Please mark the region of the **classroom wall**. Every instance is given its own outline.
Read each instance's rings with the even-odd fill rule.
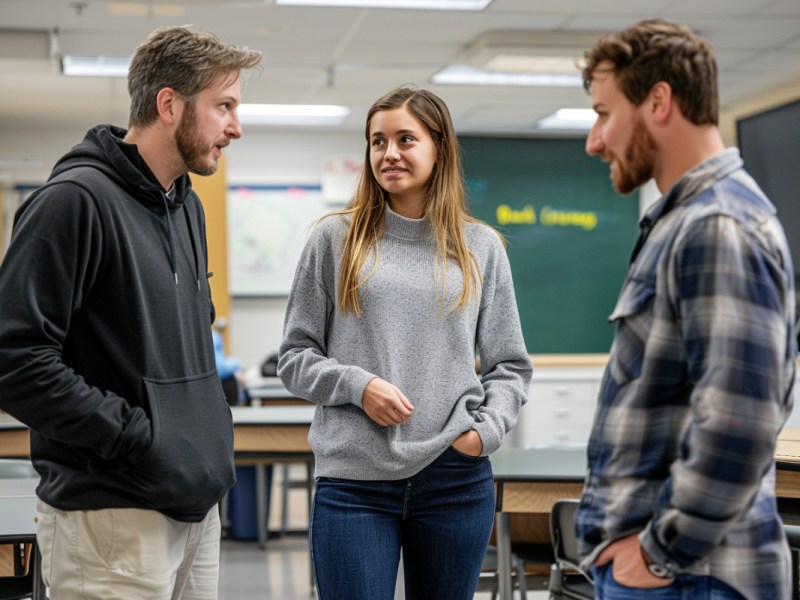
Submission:
[[[354,132],[345,133],[334,131],[305,130],[296,129],[246,131],[242,139],[233,142],[228,148],[228,176],[229,186],[242,185],[320,185],[323,161],[328,157],[342,155],[363,155],[364,143],[362,136]],[[238,298],[234,296],[232,300],[229,333],[232,351],[247,366],[259,364],[269,354],[277,351],[281,340],[283,321],[287,301],[286,297],[264,298]]]
[[[228,185],[319,185],[321,181],[321,164],[325,157],[339,155],[363,155],[364,143],[360,133],[328,130],[294,128],[279,130],[246,130],[243,138],[233,142],[228,150]],[[13,186],[22,183],[40,183],[45,180],[54,161],[81,139],[92,123],[75,122],[44,128],[35,123],[17,123],[0,119],[0,150],[4,155],[23,156],[32,160],[28,168],[0,173],[0,186],[6,199],[14,197]],[[279,346],[286,303],[286,298],[234,298],[231,304],[229,329],[231,352],[242,360],[245,365],[256,365]],[[800,97],[800,85],[786,87],[752,99],[736,107],[722,110],[720,127],[727,145],[735,144],[735,119]],[[648,186],[640,197],[642,207],[659,196],[654,186]]]
[[[364,141],[359,134],[334,132],[304,131],[295,129],[283,131],[264,131],[246,132],[242,139],[231,144],[228,149],[228,176],[230,185],[320,185],[321,165],[325,157],[339,155],[364,155]],[[233,297],[229,335],[233,352],[247,366],[257,365],[269,354],[277,351],[280,344],[286,301],[284,297],[264,298]],[[643,188],[639,199],[641,211],[659,197],[658,189],[651,183]]]

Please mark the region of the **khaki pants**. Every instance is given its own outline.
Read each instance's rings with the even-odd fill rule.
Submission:
[[[38,499],[36,519],[37,540],[42,556],[42,577],[52,600],[109,600],[114,599],[137,600],[215,600],[218,595],[220,528],[219,512],[215,506],[200,523],[184,523],[171,519],[156,511],[136,509],[108,509],[88,511],[60,511]]]

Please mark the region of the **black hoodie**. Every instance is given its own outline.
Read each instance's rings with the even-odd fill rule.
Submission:
[[[154,509],[180,521],[200,521],[234,482],[232,419],[216,373],[210,327],[214,317],[207,279],[207,253],[203,210],[186,174],[175,182],[175,199],[169,199],[133,146],[122,141],[125,130],[104,124],[90,130],[83,141],[58,161],[47,183],[35,192],[17,211],[10,247],[0,267],[0,407],[31,428],[31,458],[42,479],[36,493],[43,501],[64,511],[130,507]]]

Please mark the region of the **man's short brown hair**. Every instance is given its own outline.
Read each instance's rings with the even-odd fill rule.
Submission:
[[[662,81],[669,84],[684,116],[695,125],[718,124],[719,108],[716,60],[711,46],[686,26],[659,19],[644,20],[621,32],[600,38],[594,47],[585,52],[586,65],[583,70],[583,81],[585,89],[589,92],[595,71],[606,69],[600,63],[610,62],[609,71],[615,74],[620,89],[629,101],[638,107],[644,101],[654,85]]]
[[[157,119],[156,96],[160,90],[166,87],[172,88],[191,105],[197,94],[221,77],[238,75],[241,70],[258,66],[262,57],[261,52],[225,43],[212,33],[201,31],[189,26],[162,27],[154,31],[136,49],[128,72],[128,87],[131,100],[129,127],[148,125]]]

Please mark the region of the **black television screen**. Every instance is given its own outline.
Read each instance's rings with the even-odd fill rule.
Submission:
[[[796,273],[796,277],[800,276],[800,99],[788,104],[738,120],[737,125],[738,143],[746,169],[777,208],[779,218],[785,230],[791,250]]]

